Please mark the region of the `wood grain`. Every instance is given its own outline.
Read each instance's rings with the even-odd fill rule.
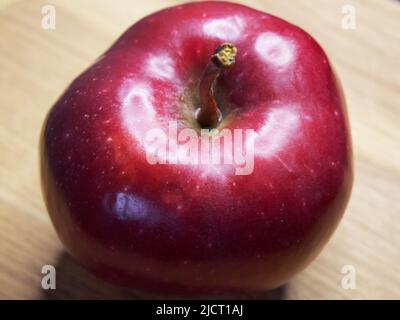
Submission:
[[[102,282],[79,267],[64,251],[51,225],[42,201],[38,172],[38,137],[42,122],[48,109],[73,78],[92,63],[127,27],[145,15],[164,7],[180,3],[182,1],[120,1],[92,0],[68,1],[54,0],[57,16],[56,29],[47,31],[41,28],[41,8],[46,2],[37,0],[12,2],[0,10],[0,299],[79,298],[135,298],[134,293]],[[336,233],[323,252],[311,266],[279,290],[266,294],[265,298],[308,299],[341,299],[400,298],[400,205],[398,199],[400,195],[400,132],[398,128],[400,117],[400,4],[394,1],[315,0],[289,0],[263,1],[252,0],[245,2],[251,6],[282,17],[302,27],[314,36],[327,51],[343,83],[348,104],[354,144],[355,162],[355,184],[351,200],[345,216]],[[57,290],[45,292],[41,287],[41,267],[47,264],[55,265],[57,270]],[[341,28],[342,8],[347,3],[356,8],[357,27],[354,31]],[[342,271],[344,264],[356,267],[356,290],[346,290],[341,287]]]

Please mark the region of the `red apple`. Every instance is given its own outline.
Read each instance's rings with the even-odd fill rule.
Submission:
[[[224,2],[202,2],[182,5],[161,11],[144,18],[123,34],[113,46],[71,84],[51,110],[45,122],[41,140],[41,172],[44,198],[55,229],[67,249],[78,262],[102,278],[149,294],[179,296],[222,296],[253,295],[279,286],[308,265],[322,249],[339,223],[349,198],[353,177],[351,142],[343,94],[326,55],[313,38],[301,29],[273,16],[241,5]],[[250,174],[237,175],[237,164],[149,163],[144,137],[154,126],[167,132],[169,123],[175,119],[179,130],[207,128],[252,129],[256,135],[243,138],[254,143],[254,169]]]

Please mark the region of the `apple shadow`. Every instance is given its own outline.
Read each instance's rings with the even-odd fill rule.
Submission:
[[[110,284],[98,278],[82,267],[65,251],[62,251],[59,256],[55,266],[56,272],[56,289],[43,290],[40,299],[47,300],[64,300],[103,299],[139,299],[139,296],[131,290],[125,288]]]
[[[146,297],[139,295],[136,291],[110,284],[96,277],[86,270],[73,260],[71,256],[67,252],[63,251],[60,255],[55,266],[56,270],[56,289],[52,290],[45,290],[41,289],[42,294],[39,299],[46,300],[64,300],[101,299],[105,300],[110,299],[126,300],[139,299],[146,299]],[[263,293],[253,297],[250,299],[263,300],[280,300],[285,299],[286,293],[286,284],[274,290]]]

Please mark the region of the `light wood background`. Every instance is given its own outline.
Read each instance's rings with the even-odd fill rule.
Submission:
[[[127,290],[106,284],[85,271],[66,255],[52,227],[43,204],[39,182],[38,159],[38,139],[42,121],[52,104],[74,77],[87,67],[129,26],[142,17],[158,9],[182,2],[170,0],[157,1],[51,0],[56,9],[56,29],[47,31],[41,28],[41,7],[49,2],[37,0],[17,1],[3,0],[0,10],[0,298],[6,299],[45,298],[135,298],[133,294]],[[351,200],[344,218],[337,231],[323,252],[311,266],[279,290],[266,294],[266,298],[307,299],[341,299],[400,298],[400,129],[400,3],[388,0],[317,0],[251,0],[245,2],[251,6],[282,17],[300,26],[312,34],[326,50],[342,81],[347,98],[352,129],[355,157],[355,183]],[[41,287],[41,267],[48,264],[55,265],[57,272],[57,290],[45,292]],[[345,4],[353,5],[356,11],[356,30],[345,30],[340,26],[343,16],[342,9]],[[342,288],[342,267],[352,265],[356,271],[356,288],[348,291]]]

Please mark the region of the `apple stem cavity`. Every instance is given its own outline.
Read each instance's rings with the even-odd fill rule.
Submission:
[[[214,85],[218,77],[219,77],[223,70],[232,67],[235,63],[235,58],[237,51],[236,47],[230,43],[222,43],[216,50],[212,56],[201,78],[199,87],[200,107],[196,110],[195,115],[198,124],[203,128],[216,128],[223,118],[214,96]]]

